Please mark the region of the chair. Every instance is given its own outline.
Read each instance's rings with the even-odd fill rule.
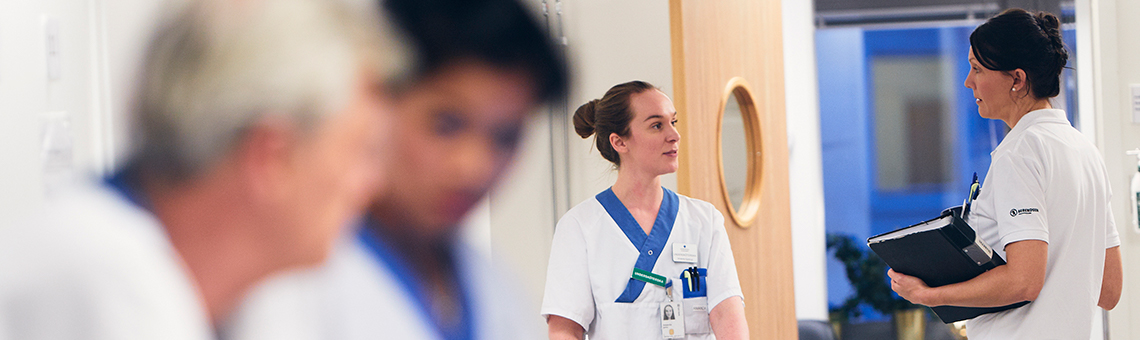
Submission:
[[[798,334],[800,340],[838,340],[829,322],[820,320],[798,320]]]

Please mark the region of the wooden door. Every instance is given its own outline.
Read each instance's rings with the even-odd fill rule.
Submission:
[[[795,339],[797,335],[794,301],[790,219],[787,135],[786,129],[780,0],[670,0],[670,12],[675,104],[680,113],[678,126],[682,137],[679,156],[678,189],[683,194],[713,203],[726,217],[726,225],[745,298],[747,316],[752,339]],[[723,192],[719,163],[720,113],[727,86],[737,76],[749,84],[759,126],[760,152],[753,161],[757,165],[749,172],[757,178],[759,209],[749,225],[740,226],[730,215],[726,196]]]

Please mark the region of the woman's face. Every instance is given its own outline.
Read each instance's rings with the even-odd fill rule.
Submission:
[[[643,171],[653,175],[661,175],[675,172],[678,167],[678,149],[680,136],[675,127],[677,113],[670,99],[659,90],[649,90],[630,96],[630,107],[633,112],[633,117],[630,123],[630,134],[626,137],[619,137],[624,143],[624,148],[616,148],[621,158],[621,170]]]
[[[1014,103],[1015,96],[1018,92],[1013,90],[1015,83],[1014,78],[1006,72],[987,69],[976,60],[971,47],[968,58],[971,69],[964,83],[965,87],[970,88],[973,92],[980,116],[984,118],[1007,120],[1016,110]]]
[[[389,172],[389,184],[372,209],[385,222],[410,227],[413,236],[427,240],[437,240],[454,232],[459,222],[470,210],[499,180],[515,154],[527,120],[538,103],[531,78],[524,74],[476,62],[467,62],[446,68],[419,82],[395,100],[394,151]]]

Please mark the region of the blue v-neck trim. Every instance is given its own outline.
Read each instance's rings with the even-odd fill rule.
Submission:
[[[460,281],[457,287],[462,308],[460,320],[462,324],[452,330],[443,326],[441,320],[436,319],[430,311],[430,294],[423,280],[417,276],[407,261],[393,250],[381,235],[371,230],[368,224],[378,223],[373,216],[366,216],[363,220],[365,225],[360,228],[357,233],[357,238],[371,252],[373,257],[381,266],[385,266],[391,274],[403,289],[404,293],[412,297],[417,311],[421,319],[427,321],[442,339],[453,340],[468,340],[475,339],[472,306],[467,284],[463,281],[466,277],[461,277],[457,269],[454,276]],[[454,258],[455,254],[451,254],[453,261],[458,261]]]
[[[598,194],[596,198],[632,244],[639,252],[639,256],[635,264],[635,268],[652,272],[656,262],[667,242],[677,216],[678,206],[678,195],[663,186],[663,198],[651,231],[647,236],[632,215],[610,188]],[[630,303],[637,299],[644,288],[645,282],[630,278],[623,292],[615,302],[622,303]]]

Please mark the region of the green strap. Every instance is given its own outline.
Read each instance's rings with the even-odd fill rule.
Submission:
[[[638,268],[634,268],[631,278],[648,283],[656,285],[663,287],[666,287],[668,281],[666,277],[647,271]]]

